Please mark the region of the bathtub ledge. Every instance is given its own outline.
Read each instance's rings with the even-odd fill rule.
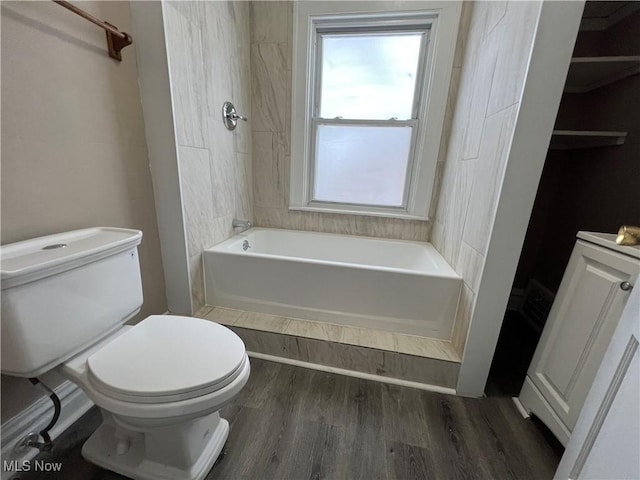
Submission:
[[[394,333],[386,331],[339,325],[330,323],[277,316],[263,313],[251,312],[221,307],[204,306],[194,316],[216,322],[224,325],[279,334],[369,348],[407,355],[457,363],[461,362],[460,356],[449,341],[419,336]]]

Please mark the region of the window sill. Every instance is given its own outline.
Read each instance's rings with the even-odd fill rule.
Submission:
[[[289,206],[289,211],[298,211],[315,212],[348,215],[354,215],[374,217],[394,218],[402,220],[429,221],[429,217],[412,214],[406,211],[401,210],[370,207],[365,209],[358,206],[350,206],[342,205],[338,207],[334,207],[326,205],[309,205],[307,206]]]

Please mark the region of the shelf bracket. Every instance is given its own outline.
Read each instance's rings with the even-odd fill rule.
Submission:
[[[125,32],[120,31],[117,27],[105,21],[101,20],[87,12],[64,0],[53,0],[53,2],[63,7],[85,19],[104,29],[106,34],[108,49],[108,53],[110,57],[120,61],[122,60],[121,54],[121,50],[132,43],[133,41],[131,36]]]

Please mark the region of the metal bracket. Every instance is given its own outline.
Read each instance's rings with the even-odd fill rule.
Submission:
[[[108,49],[108,53],[110,57],[119,61],[123,60],[120,53],[123,48],[133,43],[133,41],[131,36],[125,32],[123,32],[113,25],[96,17],[65,0],[53,0],[53,2],[104,29],[106,33]]]
[[[125,36],[124,38],[116,35],[109,30],[105,30],[107,41],[108,49],[108,53],[110,57],[120,61],[122,61],[121,50],[127,46],[132,44],[133,40],[131,36],[125,32],[119,32]],[[107,22],[103,22],[106,24],[115,28],[116,27]]]

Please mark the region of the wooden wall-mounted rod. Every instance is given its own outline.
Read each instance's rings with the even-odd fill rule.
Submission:
[[[88,20],[98,26],[104,29],[106,33],[109,56],[120,61],[122,60],[121,54],[121,50],[133,42],[132,37],[128,34],[119,30],[114,26],[107,22],[99,19],[87,12],[64,0],[52,0],[57,4]]]

